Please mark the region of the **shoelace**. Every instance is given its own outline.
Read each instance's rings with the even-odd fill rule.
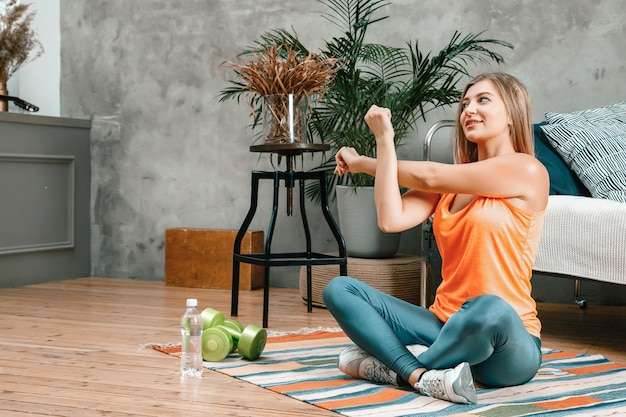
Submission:
[[[438,375],[427,376],[417,384],[422,392],[432,397],[439,398],[445,398],[446,396],[443,379],[443,374],[436,374]]]
[[[374,382],[385,383],[393,383],[394,381],[391,375],[390,376],[389,368],[383,365],[379,364],[375,362],[373,362],[366,367],[365,371],[366,377],[370,380]]]

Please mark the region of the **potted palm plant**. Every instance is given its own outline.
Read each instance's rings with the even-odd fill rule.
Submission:
[[[343,215],[344,197],[365,195],[364,190],[373,186],[375,178],[362,174],[349,174],[339,177],[333,174],[335,152],[343,146],[353,147],[362,155],[376,157],[376,142],[363,117],[372,103],[389,108],[393,115],[396,147],[400,146],[417,121],[423,119],[428,112],[458,102],[461,92],[459,85],[469,74],[468,65],[493,62],[499,64],[504,62],[504,57],[490,48],[497,47],[512,48],[511,44],[499,40],[483,38],[483,33],[463,35],[455,31],[449,42],[438,53],[422,52],[417,41],[409,41],[401,47],[366,42],[367,28],[389,18],[380,10],[391,3],[386,0],[317,0],[329,10],[322,13],[322,17],[340,30],[341,34],[326,41],[318,55],[324,58],[338,58],[339,66],[324,96],[313,109],[308,125],[313,136],[330,145],[331,150],[315,169],[328,172],[330,189],[348,188],[337,191],[340,224],[350,256],[373,257],[393,256],[398,245],[399,236],[384,236],[381,253],[359,248],[364,242],[374,242],[373,234],[377,229],[373,197],[370,204],[357,203],[355,207],[367,207],[374,210],[372,214],[355,214],[352,207],[349,214]],[[311,54],[289,30],[277,29],[263,35],[257,44],[292,45],[293,50],[306,57]],[[357,225],[350,227],[359,234],[352,239],[346,228],[349,216],[362,217],[369,228]],[[319,201],[319,190],[312,187],[307,190],[310,199]]]

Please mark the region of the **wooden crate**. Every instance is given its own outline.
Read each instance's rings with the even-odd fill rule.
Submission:
[[[166,229],[165,238],[165,285],[189,287],[231,289],[232,285],[233,252],[235,239],[238,231],[232,230],[185,228]],[[263,287],[263,268],[259,266],[240,263],[240,289],[251,290]],[[264,249],[264,238],[263,231],[248,230],[244,236],[241,246],[241,253],[261,253]]]

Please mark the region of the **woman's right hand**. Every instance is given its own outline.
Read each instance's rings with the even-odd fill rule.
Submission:
[[[355,172],[353,165],[360,156],[354,148],[350,147],[342,147],[335,156],[335,158],[337,165],[334,171],[334,173],[341,176],[349,172]]]

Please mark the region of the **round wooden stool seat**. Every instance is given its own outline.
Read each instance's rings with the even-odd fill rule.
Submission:
[[[404,254],[399,254],[394,257],[385,259],[347,258],[347,270],[348,276],[358,279],[386,293],[416,305],[420,305],[420,284],[421,270],[425,265],[423,258],[419,256]],[[322,297],[323,290],[329,281],[339,275],[339,267],[335,265],[312,266],[312,305],[319,307],[325,307]],[[307,303],[306,284],[306,267],[302,266],[299,273],[300,293],[303,301]]]

